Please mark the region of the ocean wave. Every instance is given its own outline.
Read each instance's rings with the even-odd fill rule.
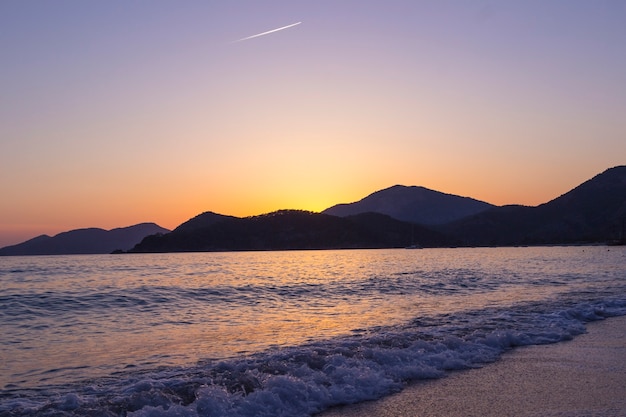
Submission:
[[[32,416],[39,415],[84,416],[92,415],[150,417],[177,416],[310,416],[332,406],[376,399],[400,390],[410,381],[443,377],[447,371],[474,368],[497,360],[502,353],[518,346],[559,342],[583,333],[587,322],[626,314],[626,299],[614,297],[602,301],[573,304],[568,300],[555,301],[555,305],[533,303],[519,304],[515,308],[485,309],[415,319],[405,325],[363,329],[358,334],[292,347],[271,350],[245,357],[228,360],[202,362],[192,367],[174,367],[120,372],[108,378],[85,381],[73,386],[50,386],[28,391],[6,389],[1,393],[0,416]]]

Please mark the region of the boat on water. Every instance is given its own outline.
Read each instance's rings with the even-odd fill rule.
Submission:
[[[421,249],[423,248],[419,245],[415,244],[412,244],[404,248],[407,249]]]
[[[626,241],[625,230],[626,221],[622,221],[622,226],[620,231],[619,236],[617,239],[609,240],[607,243],[608,246],[621,246],[626,245]]]
[[[410,245],[406,246],[405,249],[421,249],[422,247],[418,244],[415,241],[415,225],[412,225],[411,236],[411,241]]]

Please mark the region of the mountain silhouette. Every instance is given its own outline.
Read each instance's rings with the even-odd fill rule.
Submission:
[[[366,213],[354,216],[340,217],[324,214],[298,210],[282,210],[262,215],[242,218],[220,215],[208,212],[195,217],[168,234],[148,236],[129,252],[175,252],[198,251],[277,250],[406,247],[415,239],[423,246],[445,246],[454,243],[441,233],[394,219],[380,213]]]
[[[166,233],[170,231],[153,223],[143,223],[132,226],[107,230],[96,228],[77,229],[57,234],[53,237],[42,235],[16,245],[7,246],[0,249],[0,255],[50,255],[73,254],[101,254],[110,253],[116,250],[127,250],[131,248],[146,236],[158,233]]]
[[[626,167],[620,166],[608,170],[554,200],[536,207],[514,206],[497,207],[474,199],[441,193],[421,187],[396,186],[376,192],[356,203],[333,206],[322,213],[315,213],[297,210],[283,210],[258,216],[240,218],[208,212],[203,213],[182,224],[173,231],[163,235],[148,236],[129,252],[153,252],[267,250],[407,247],[413,243],[426,247],[457,246],[492,246],[597,243],[617,238],[621,226],[626,218]],[[441,223],[450,218],[455,220]]]
[[[208,211],[196,216],[189,220],[183,223],[173,230],[178,233],[191,231],[206,228],[211,226],[216,223],[229,219],[235,219],[237,217],[218,214],[213,212]]]
[[[455,237],[466,245],[477,245],[481,246],[558,244],[597,243],[618,239],[626,217],[626,166],[619,166],[607,170],[557,198],[549,202],[535,207],[517,206],[509,206],[497,207],[436,228],[447,234]]]
[[[417,186],[408,186],[396,185],[389,188],[374,192],[361,200],[353,203],[335,205],[323,211],[323,213],[342,217],[369,212],[385,214],[399,220],[426,225],[437,225],[447,223],[496,207],[488,203],[470,198],[447,194]]]
[[[266,214],[241,218],[209,212],[205,212],[186,221],[170,232],[151,222],[108,231],[96,228],[82,229],[61,233],[53,237],[43,235],[17,245],[0,248],[0,255],[34,255],[108,253],[113,251],[142,252],[168,252],[364,248],[388,248],[405,247],[415,244],[425,247],[468,246],[496,246],[599,243],[622,241],[626,219],[626,165],[609,169],[553,200],[535,207],[512,205],[498,207],[475,199],[446,194],[420,187],[395,186],[375,192],[356,203],[336,205],[320,213],[297,210],[282,210]]]

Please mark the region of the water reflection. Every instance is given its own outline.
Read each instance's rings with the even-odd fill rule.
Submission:
[[[589,291],[603,287],[600,281],[614,279],[623,271],[624,252],[607,252],[598,248],[503,248],[499,249],[451,249],[315,251],[169,254],[114,256],[10,257],[0,266],[1,292],[0,331],[5,336],[0,343],[0,385],[65,381],[73,376],[94,376],[152,363],[162,365],[185,365],[208,359],[221,359],[274,347],[286,346],[348,334],[375,326],[407,323],[416,318],[556,297],[560,292]]]

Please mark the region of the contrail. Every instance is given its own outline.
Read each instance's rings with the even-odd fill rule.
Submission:
[[[265,35],[272,33],[289,28],[300,24],[303,22],[299,22],[275,29],[243,38],[235,41],[233,42],[239,42],[247,40]]]

